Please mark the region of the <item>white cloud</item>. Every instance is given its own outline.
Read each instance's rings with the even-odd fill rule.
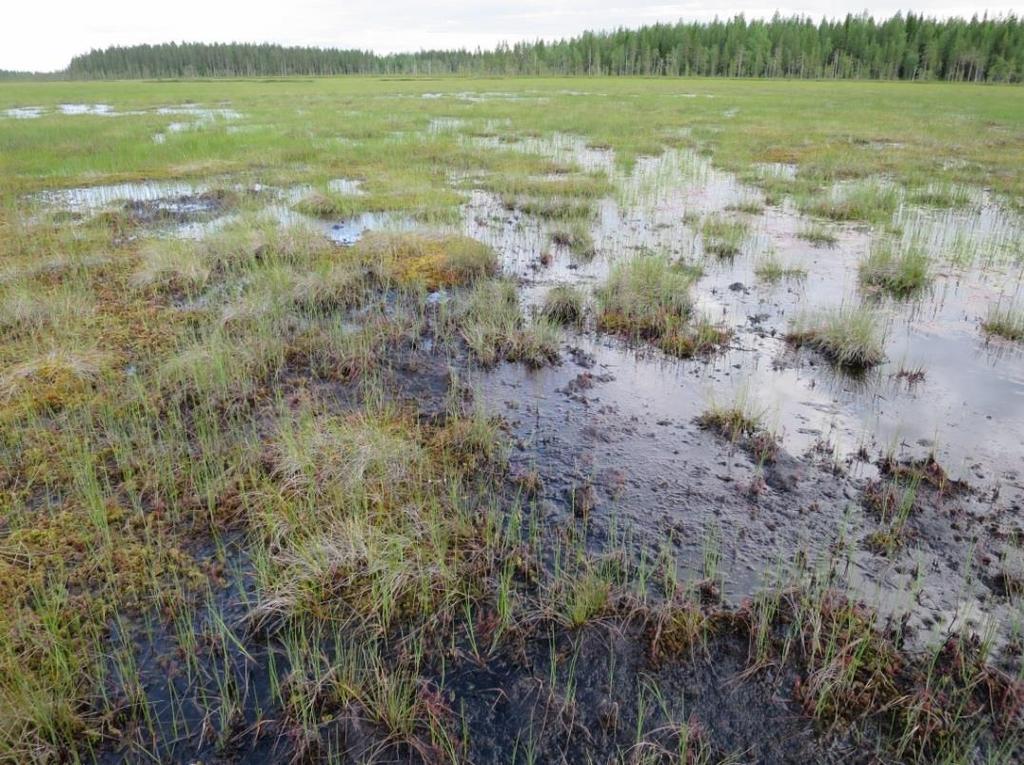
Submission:
[[[420,2],[408,0],[179,0],[172,3],[146,3],[135,0],[9,0],[0,29],[0,69],[56,70],[64,67],[72,55],[108,45],[186,41],[236,41],[361,48],[384,52],[457,47],[492,47],[498,43],[570,36],[582,31],[636,26],[656,21],[701,20],[744,13],[749,17],[769,17],[777,10],[784,14],[842,16],[865,8],[839,0],[791,0],[783,6],[760,0],[743,5],[710,7],[702,2],[628,4],[622,0],[495,0]],[[968,0],[918,2],[915,12],[939,16],[971,15],[982,11]],[[901,11],[900,0],[879,0],[866,8],[878,17]],[[998,0],[987,7],[990,15],[1016,11],[1018,6]]]

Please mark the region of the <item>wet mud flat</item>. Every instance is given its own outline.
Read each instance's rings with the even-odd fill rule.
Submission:
[[[857,263],[872,239],[863,226],[835,225],[835,246],[817,248],[800,236],[808,217],[788,203],[749,203],[759,192],[686,153],[644,158],[624,177],[610,152],[565,137],[525,141],[524,151],[551,154],[614,177],[617,189],[586,223],[595,251],[580,258],[545,219],[483,188],[471,188],[458,225],[434,229],[398,215],[303,216],[288,189],[260,190],[242,201],[201,185],[113,190],[95,204],[72,193],[49,201],[82,217],[114,211],[166,238],[201,241],[231,222],[236,206],[253,204],[278,226],[313,225],[339,259],[375,232],[463,233],[490,246],[532,319],[552,287],[569,284],[595,295],[617,263],[661,253],[704,270],[694,287],[696,306],[732,333],[723,349],[682,360],[597,328],[588,303],[583,321],[561,332],[552,363],[474,359],[471,327],[457,324],[469,284],[433,285],[410,296],[381,282],[354,299],[293,292],[315,308],[274,328],[291,342],[278,369],[243,394],[212,406],[214,430],[244,418],[260,448],[246,468],[268,484],[218,497],[218,514],[192,528],[189,550],[215,581],[196,609],[169,604],[158,615],[112,622],[110,640],[134,661],[109,667],[106,736],[95,748],[105,762],[157,759],[217,761],[732,762],[1016,761],[1023,712],[1018,595],[1024,589],[1018,433],[1021,358],[1011,347],[994,353],[976,331],[981,307],[1019,279],[1019,265],[950,267],[918,301],[869,303],[888,321],[887,361],[868,374],[850,375],[784,340],[790,317],[808,306],[838,302],[856,288]],[[424,484],[446,488],[391,505],[368,498],[374,516],[405,516],[432,504],[459,512],[454,544],[426,568],[419,596],[429,601],[448,567],[466,566],[464,601],[423,612],[414,596],[399,605],[418,618],[377,624],[359,607],[363,574],[378,571],[369,555],[352,574],[334,546],[293,550],[303,515],[251,529],[244,519],[275,483],[304,485],[301,469],[281,480],[281,419],[303,420],[313,408],[315,417],[363,428],[366,412],[387,415],[360,447],[392,446],[392,418],[423,437],[414,452],[438,450],[459,467]],[[315,617],[285,618],[260,557],[323,577],[308,589]],[[746,389],[767,411],[762,428],[729,433],[707,416],[718,395],[727,407]],[[370,353],[358,344],[342,358],[317,358],[316,335],[305,322],[349,338],[370,327],[384,338]],[[731,256],[707,257],[713,215],[747,220],[746,239]],[[984,207],[971,241],[998,250],[1018,229]],[[248,275],[202,302],[172,293],[171,306],[213,312],[266,274]],[[963,220],[908,211],[904,220],[944,247]],[[809,279],[766,285],[756,272],[769,249]],[[201,396],[181,398],[191,448],[203,454],[211,423],[193,423]],[[372,551],[415,560],[422,540],[414,526]],[[220,332],[262,315],[247,302],[218,314]],[[365,627],[374,657],[357,671],[349,634]],[[266,261],[274,248],[261,244],[243,250],[248,263]],[[473,429],[486,426],[501,434],[500,454]],[[502,539],[497,552],[476,547],[479,539]],[[333,541],[358,538],[344,525]],[[428,256],[415,262],[432,277]],[[965,389],[987,393],[969,402]],[[220,465],[226,484],[238,477]]]

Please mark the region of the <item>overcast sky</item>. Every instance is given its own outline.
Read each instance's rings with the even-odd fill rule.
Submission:
[[[7,0],[0,26],[0,69],[49,71],[65,67],[72,55],[107,46],[175,41],[270,42],[293,45],[371,49],[378,52],[410,51],[424,48],[491,47],[500,42],[565,37],[583,31],[635,26],[656,21],[701,20],[744,13],[749,17],[769,17],[774,13],[837,17],[866,10],[877,16],[888,16],[907,7],[897,0],[875,0],[863,6],[854,0],[791,0],[786,4],[757,0],[741,4],[699,2],[665,3],[623,0],[415,0],[172,0],[158,3],[144,0]],[[938,16],[967,16],[987,10],[991,16],[1019,10],[1020,2],[953,0],[919,0],[913,11]]]

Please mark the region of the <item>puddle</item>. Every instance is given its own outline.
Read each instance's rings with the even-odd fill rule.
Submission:
[[[614,174],[614,154],[611,150],[589,147],[583,137],[561,133],[556,133],[548,137],[530,137],[518,140],[510,141],[496,137],[467,137],[466,140],[488,149],[519,151],[525,153],[542,155],[563,163],[574,163],[586,172],[603,171]]]
[[[98,115],[109,116],[114,114],[113,109],[109,104],[86,104],[66,103],[58,105],[59,111],[65,115]]]
[[[422,227],[409,217],[400,214],[367,212],[344,219],[326,220],[303,215],[287,207],[271,206],[267,211],[276,217],[282,224],[303,223],[321,231],[335,243],[345,245],[355,244],[367,231],[404,231]]]
[[[72,212],[83,213],[92,213],[119,203],[130,202],[142,203],[193,197],[210,190],[205,185],[174,181],[141,181],[117,184],[75,188],[43,192],[35,198],[47,205]]]
[[[4,110],[4,115],[10,118],[19,119],[32,119],[41,117],[45,112],[44,107],[17,107]]]
[[[352,245],[359,241],[367,231],[385,230],[390,231],[399,231],[410,230],[420,227],[412,218],[398,214],[386,213],[365,213],[343,219],[327,220],[302,214],[292,209],[291,205],[274,203],[262,208],[261,214],[268,216],[282,225],[304,225],[321,232],[332,241],[341,245]],[[171,236],[193,239],[201,239],[238,218],[234,213],[209,220],[191,221],[175,227],[166,232]]]
[[[345,245],[356,244],[368,230],[409,230],[417,227],[412,220],[404,216],[381,213],[363,213],[349,218],[337,220],[324,220],[302,215],[288,208],[282,207],[273,207],[268,209],[282,224],[303,223],[321,231],[335,243]]]
[[[191,117],[189,121],[175,121],[168,124],[164,131],[154,134],[152,138],[155,144],[165,144],[169,134],[180,134],[195,130],[199,130],[222,121],[233,121],[241,119],[243,115],[234,109],[226,108],[209,108],[196,105],[183,105],[185,106],[161,107],[155,110],[156,115],[179,115]]]
[[[454,92],[448,93],[432,92],[424,93],[420,97],[426,100],[436,100],[449,98],[472,103],[494,101],[531,101],[542,103],[550,100],[547,96],[531,95],[520,93],[475,91],[473,92]]]
[[[38,118],[51,114],[57,114],[65,116],[80,116],[85,115],[110,117],[142,114],[145,112],[135,111],[116,112],[111,105],[100,103],[63,103],[56,106],[54,110],[41,106],[19,107],[7,109],[1,113],[8,117],[19,119],[31,119]]]
[[[81,215],[89,215],[114,208],[126,209],[142,224],[152,226],[156,234],[193,239],[201,238],[238,217],[224,203],[224,197],[209,183],[166,181],[141,181],[128,183],[55,190],[34,195],[31,199],[47,207]],[[303,215],[291,207],[314,189],[312,185],[301,185],[278,190],[258,183],[249,185],[234,184],[229,186],[234,192],[267,197],[271,201],[262,211],[283,224],[303,223],[321,231],[334,242],[347,245],[354,244],[367,230],[407,230],[419,227],[410,217],[401,214],[368,212],[342,219],[324,219]],[[355,195],[365,195],[359,180],[340,178],[329,181],[328,187],[332,192]]]
[[[467,124],[465,119],[449,117],[439,117],[431,120],[428,126],[428,132],[432,134],[437,134],[447,132],[454,132],[462,129]]]
[[[357,242],[367,231],[376,230],[408,230],[415,227],[401,218],[393,218],[377,213],[364,213],[354,218],[337,222],[320,224],[324,229],[328,237],[336,243],[349,245]]]
[[[861,300],[856,269],[871,246],[872,234],[863,227],[826,224],[839,240],[834,248],[818,248],[798,237],[809,221],[790,207],[768,207],[759,217],[725,212],[727,206],[761,195],[689,152],[668,152],[660,157],[642,159],[628,176],[619,178],[611,152],[591,149],[564,137],[531,144],[545,154],[578,164],[607,171],[619,187],[618,200],[605,200],[591,229],[598,256],[588,263],[575,263],[570,254],[548,244],[551,227],[504,208],[494,195],[475,191],[466,210],[466,233],[489,243],[501,253],[506,270],[525,280],[538,300],[549,285],[567,281],[590,287],[602,282],[612,262],[647,251],[663,252],[692,261],[701,260],[699,219],[714,212],[747,220],[751,231],[740,255],[732,259],[704,259],[705,275],[695,287],[696,305],[714,320],[724,322],[737,333],[730,351],[702,366],[710,387],[720,390],[726,382],[741,381],[761,393],[762,403],[783,427],[787,447],[801,454],[822,434],[829,434],[840,454],[849,454],[864,445],[873,450],[934,451],[953,477],[977,477],[976,462],[988,466],[987,482],[994,485],[1012,466],[1005,456],[1024,452],[1024,354],[989,344],[979,332],[979,323],[992,303],[1024,293],[1020,264],[950,266],[943,257],[951,239],[959,236],[973,252],[998,252],[1024,235],[1018,221],[990,204],[975,212],[905,211],[896,223],[929,243],[938,275],[930,292],[917,302],[879,301],[873,305],[887,324],[886,364],[859,381],[838,373],[811,354],[792,354],[781,339],[791,317],[803,310]],[[807,270],[807,280],[769,285],[754,274],[760,258],[771,251],[784,264]],[[924,369],[926,380],[910,389],[894,377],[902,368]],[[550,250],[555,256],[549,267],[539,268],[539,253]]]
[[[327,187],[330,192],[341,194],[357,196],[363,196],[367,193],[361,187],[363,181],[343,178],[339,178],[328,181]]]
[[[162,115],[186,115],[192,117],[194,123],[210,123],[219,119],[230,120],[236,120],[241,118],[242,114],[234,109],[226,108],[211,108],[194,105],[183,105],[185,106],[164,107],[156,108],[155,113]]]

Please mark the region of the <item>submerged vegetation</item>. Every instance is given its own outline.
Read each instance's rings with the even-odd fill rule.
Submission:
[[[817,247],[834,247],[838,241],[837,235],[825,225],[819,221],[812,221],[798,232],[798,237],[809,242]]]
[[[700,230],[704,241],[704,248],[705,252],[721,257],[734,257],[739,254],[749,231],[749,226],[745,221],[714,216],[705,219],[701,224]]]
[[[808,272],[803,267],[784,265],[776,255],[771,253],[760,259],[755,268],[755,272],[759,279],[772,283],[787,280],[800,280],[806,278]]]

